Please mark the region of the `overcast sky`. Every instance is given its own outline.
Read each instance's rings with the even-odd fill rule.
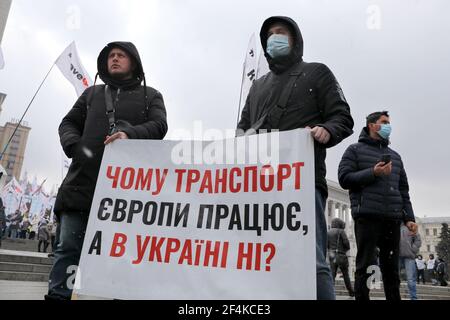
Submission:
[[[304,37],[305,61],[326,63],[335,74],[343,89],[355,120],[355,134],[333,149],[329,150],[327,162],[329,179],[337,180],[337,166],[346,147],[357,140],[367,114],[384,108],[390,111],[393,130],[391,147],[401,154],[407,171],[415,213],[419,216],[450,216],[450,146],[447,127],[450,117],[450,39],[449,0],[398,0],[394,1],[334,0],[255,1],[169,0],[158,1],[70,0],[13,0],[2,44],[6,65],[0,72],[0,91],[8,94],[0,119],[1,125],[12,118],[19,118],[51,65],[70,42],[75,41],[83,63],[93,79],[96,72],[96,57],[106,43],[117,40],[133,41],[140,52],[149,84],[162,92],[168,113],[169,138],[173,137],[177,128],[192,129],[195,121],[201,120],[204,128],[230,129],[235,127],[243,61],[250,34],[258,32],[263,21],[271,15],[288,15],[298,22]],[[77,99],[73,88],[56,67],[50,75],[25,119],[32,128],[28,142],[23,171],[37,176],[39,181],[48,178],[47,189],[61,182],[61,151],[57,129],[61,120]]]

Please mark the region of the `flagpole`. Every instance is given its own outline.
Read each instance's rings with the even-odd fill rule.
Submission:
[[[17,131],[21,124],[30,107],[45,81],[49,75],[53,68],[56,63],[56,60],[52,65],[50,69],[42,81],[34,95],[31,100],[22,116],[17,125],[13,133],[9,139],[1,154],[0,155],[0,160],[2,160],[5,153],[9,145]]]
[[[246,62],[244,62],[243,67],[241,83],[240,95],[239,102],[237,118],[236,129],[239,123],[240,115],[240,111],[242,100],[243,85],[245,76]]]

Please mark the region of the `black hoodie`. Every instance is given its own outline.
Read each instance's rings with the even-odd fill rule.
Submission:
[[[364,127],[359,138],[359,142],[348,147],[343,156],[339,166],[338,172],[339,182],[342,188],[349,190],[353,218],[391,219],[407,221],[415,221],[414,214],[409,195],[409,187],[407,177],[402,160],[399,154],[390,148],[388,140],[376,140],[370,137],[368,129]],[[392,163],[392,171],[389,176],[377,177],[374,174],[374,168],[384,154],[390,154]]]
[[[318,126],[325,127],[332,137],[326,145],[315,143],[315,171],[316,187],[325,195],[327,194],[326,171],[325,159],[326,155],[326,149],[334,146],[353,133],[352,129],[354,124],[350,113],[350,109],[339,84],[331,71],[326,65],[319,63],[310,63],[302,62],[303,50],[303,39],[298,25],[291,18],[278,16],[269,18],[263,23],[260,34],[262,47],[266,50],[267,44],[267,34],[270,26],[277,22],[281,22],[287,25],[295,37],[293,49],[287,57],[274,59],[266,54],[271,70],[268,74],[255,81],[251,88],[241,115],[241,119],[237,127],[245,132],[261,119],[267,110],[271,110],[277,104],[290,77],[296,77],[295,84],[289,95],[286,110],[277,123],[269,114],[261,129],[277,129],[281,131]]]
[[[59,190],[55,205],[55,213],[68,212],[80,212],[89,213],[102,158],[104,149],[104,142],[109,130],[109,123],[106,115],[105,94],[104,85],[95,85],[85,90],[71,110],[64,118],[59,127],[59,132],[61,144],[66,155],[73,160],[66,177]],[[145,78],[140,57],[135,46],[131,43],[125,42],[114,42],[107,45],[101,52],[98,58],[98,74],[105,83],[111,86],[114,98],[118,96],[118,102],[116,106],[115,119],[123,121],[127,125],[120,129],[131,139],[151,139],[158,140],[163,139],[167,131],[166,111],[161,93],[152,88],[140,85]],[[118,81],[110,77],[107,70],[107,58],[111,48],[119,47],[129,53],[136,63],[136,67],[132,80]],[[120,94],[117,93],[120,87]]]
[[[265,56],[269,64],[270,70],[276,74],[280,74],[287,70],[292,66],[302,60],[303,54],[303,38],[300,30],[298,26],[295,21],[288,17],[279,16],[275,16],[267,19],[263,24],[260,33],[260,37]],[[285,57],[278,57],[274,59],[266,52],[267,47],[268,33],[270,27],[276,23],[282,23],[288,27],[293,36],[294,40],[294,46],[291,50],[289,55]]]
[[[344,256],[349,249],[350,251],[350,246],[348,238],[345,232],[345,222],[338,218],[334,218],[331,223],[331,228],[328,232],[328,249]]]
[[[130,42],[112,42],[107,45],[100,53],[98,57],[97,62],[98,74],[100,78],[104,83],[116,88],[120,87],[122,89],[126,88],[135,87],[141,84],[145,77],[140,56],[134,44]],[[134,71],[132,79],[126,80],[118,80],[113,78],[109,75],[107,63],[108,61],[108,56],[110,52],[113,48],[118,48],[123,50],[127,52],[136,65],[136,69]]]

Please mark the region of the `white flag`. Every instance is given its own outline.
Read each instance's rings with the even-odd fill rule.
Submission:
[[[254,80],[256,80],[256,72],[257,62],[256,45],[255,34],[252,34],[249,43],[245,58],[243,80],[241,86],[241,95],[240,99],[241,103],[240,107],[242,108],[245,104],[247,97]]]
[[[4,68],[5,64],[3,54],[1,47],[0,48],[0,70]]]
[[[78,96],[79,96],[83,93],[85,89],[92,85],[92,81],[82,64],[79,58],[76,48],[75,42],[72,42],[64,51],[57,60],[56,64],[67,80],[69,80],[75,88]]]
[[[256,79],[258,79],[265,75],[270,71],[268,63],[263,51],[263,50],[261,47],[258,64],[256,76]]]

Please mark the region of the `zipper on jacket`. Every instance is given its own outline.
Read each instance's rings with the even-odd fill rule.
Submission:
[[[382,180],[384,183],[383,201],[383,205],[385,216],[390,215],[388,211],[387,196],[388,196],[389,178],[388,176],[384,176],[383,175]],[[386,150],[386,148],[382,148],[381,141],[380,143],[380,150]],[[391,161],[392,163],[392,158]]]

